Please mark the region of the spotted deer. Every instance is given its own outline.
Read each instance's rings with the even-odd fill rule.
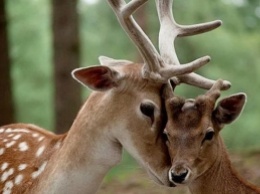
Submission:
[[[220,132],[226,124],[232,123],[240,114],[246,101],[246,95],[243,93],[238,93],[220,100],[216,106],[216,102],[220,95],[220,89],[223,83],[220,79],[213,86],[206,94],[199,96],[195,99],[184,99],[173,95],[169,88],[165,90],[166,105],[168,120],[164,133],[166,134],[168,148],[171,158],[172,166],[169,172],[169,180],[175,185],[186,185],[192,194],[260,194],[260,189],[241,178],[233,168],[226,149],[220,134]]]
[[[180,65],[179,61],[172,45],[176,37],[193,35],[212,30],[221,25],[221,21],[215,21],[207,23],[188,26],[179,25],[174,21],[171,10],[172,2],[167,0],[158,0],[157,5],[161,26],[159,41],[160,53],[135,21],[132,14],[149,0],[133,0],[127,3],[123,0],[108,0],[118,19],[120,24],[140,51],[144,63],[136,63],[126,60],[116,60],[106,57],[99,57],[101,65],[75,69],[71,74],[77,81],[93,90],[75,119],[68,133],[61,135],[56,135],[31,124],[11,124],[0,128],[0,191],[5,194],[12,193],[55,194],[59,193],[66,194],[78,193],[91,194],[95,193],[107,171],[120,162],[123,147],[141,164],[153,180],[162,185],[171,186],[168,176],[168,172],[170,168],[170,160],[167,149],[162,137],[162,130],[166,122],[164,112],[164,103],[162,103],[161,92],[163,86],[171,77],[176,84],[185,83],[204,88],[210,88],[215,81],[203,77],[192,72],[209,62],[210,58],[206,56],[187,64]],[[230,83],[226,81],[222,89],[230,88]]]

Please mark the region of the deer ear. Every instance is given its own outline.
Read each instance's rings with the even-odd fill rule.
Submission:
[[[113,65],[123,65],[132,64],[133,62],[128,60],[120,59],[114,59],[109,57],[103,56],[99,56],[99,58],[98,58],[101,65],[108,65],[106,66]]]
[[[112,68],[105,66],[93,66],[91,67],[81,68],[75,69],[72,73],[72,77],[83,85],[88,87],[93,90],[103,91],[106,90],[119,86],[120,76],[119,72],[118,72]]]
[[[242,93],[238,93],[223,99],[220,101],[219,102],[213,113],[213,116],[216,121],[221,125],[224,124],[228,124],[236,120],[242,111],[246,101],[246,94]]]

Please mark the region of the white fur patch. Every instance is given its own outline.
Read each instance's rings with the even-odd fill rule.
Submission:
[[[20,171],[24,170],[27,166],[27,164],[20,164],[18,167],[19,172]]]
[[[3,194],[11,194],[12,193],[12,189],[14,185],[12,181],[7,181],[5,184],[3,191]]]
[[[3,171],[10,165],[6,162],[4,162],[1,167],[1,170]]]
[[[22,181],[24,177],[22,174],[20,174],[16,176],[15,179],[14,183],[17,185],[19,185]]]
[[[0,148],[0,155],[3,155],[5,151],[5,148]]]
[[[33,172],[31,176],[32,176],[33,179],[37,178],[44,170],[47,164],[47,161],[45,161],[39,168],[37,171]]]
[[[32,136],[34,137],[38,137],[40,135],[37,133],[33,133]]]
[[[14,173],[14,169],[12,168],[10,168],[10,169],[4,172],[1,177],[1,181],[3,182],[7,180],[9,176],[13,174]]]
[[[20,142],[18,146],[20,151],[25,151],[29,149],[28,144],[25,142],[21,142],[21,144]]]
[[[7,133],[10,133],[14,131],[10,128],[9,128],[8,129],[7,128],[5,132]]]
[[[18,140],[21,136],[21,134],[17,134],[17,135],[13,137],[13,140]]]
[[[3,133],[5,129],[4,128],[0,128],[0,133]]]
[[[13,134],[10,134],[6,137],[11,137],[15,135],[12,133]]]
[[[44,136],[42,136],[38,138],[38,140],[39,142],[43,140],[44,138]]]
[[[6,143],[6,148],[9,148],[13,146],[16,142],[17,141],[12,141],[8,143]]]
[[[21,129],[17,128],[19,129],[14,129],[13,132],[17,132],[30,133],[30,131],[26,129]]]
[[[38,157],[42,154],[45,149],[45,146],[42,146],[37,150],[36,155]]]

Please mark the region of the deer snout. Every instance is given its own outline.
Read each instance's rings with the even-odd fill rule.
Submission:
[[[169,178],[170,182],[174,183],[175,184],[181,184],[185,183],[185,182],[189,177],[191,170],[189,168],[182,165],[177,165],[173,167],[169,170]]]

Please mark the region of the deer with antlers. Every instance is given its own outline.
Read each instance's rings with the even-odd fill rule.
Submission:
[[[217,100],[220,96],[220,90],[224,81],[218,80],[206,94],[200,96],[195,99],[184,99],[173,95],[172,91],[168,88],[165,92],[167,114],[168,116],[168,122],[164,132],[167,139],[167,143],[172,162],[172,166],[169,172],[169,180],[176,185],[187,185],[192,194],[232,194],[236,193],[243,194],[260,194],[260,189],[241,178],[233,168],[224,144],[220,136],[220,132],[225,125],[234,121],[240,114],[246,101],[246,95],[243,93],[238,93],[225,98],[221,100],[215,105]]]
[[[123,28],[137,47],[145,63],[141,64],[125,60],[116,60],[106,57],[99,57],[101,65],[77,69],[72,72],[73,77],[82,84],[92,89],[93,91],[79,112],[68,133],[61,135],[56,135],[36,126],[28,124],[11,124],[0,128],[0,168],[1,172],[0,189],[3,194],[13,193],[52,194],[61,193],[65,194],[78,193],[91,194],[95,193],[108,170],[120,162],[123,147],[144,167],[153,180],[162,185],[171,186],[168,176],[170,161],[166,145],[162,137],[162,130],[166,122],[164,112],[164,104],[161,97],[161,91],[163,86],[171,77],[176,84],[185,83],[204,88],[210,88],[214,82],[192,72],[209,62],[210,58],[206,56],[184,65],[180,65],[173,46],[175,38],[197,34],[212,30],[221,25],[220,21],[188,26],[179,25],[174,21],[171,10],[172,2],[167,0],[157,0],[157,8],[161,25],[159,40],[160,54],[133,18],[132,14],[149,0],[133,0],[127,3],[123,0],[108,0],[120,23]],[[226,81],[221,89],[226,89],[230,87],[230,83]]]

